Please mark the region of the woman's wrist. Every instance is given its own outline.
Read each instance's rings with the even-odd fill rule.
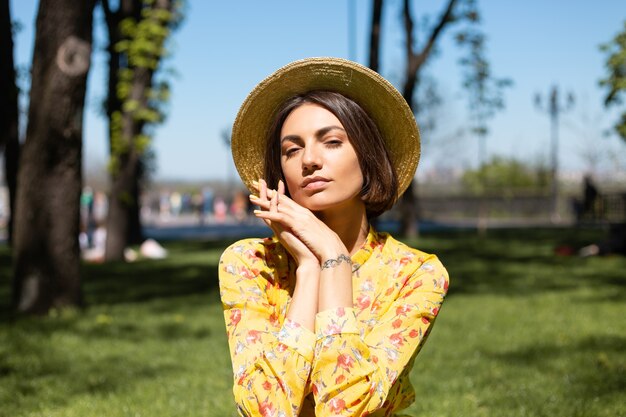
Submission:
[[[351,259],[348,255],[344,253],[340,253],[339,255],[327,259],[322,262],[320,267],[321,271],[328,269],[334,268],[343,265],[351,267],[352,263]]]
[[[336,259],[342,255],[349,257],[349,253],[346,247],[336,234],[334,239],[330,240],[330,242],[326,242],[326,244],[323,250],[320,255],[320,263],[321,265],[328,260],[332,259]]]
[[[299,262],[296,271],[297,275],[309,276],[313,274],[319,276],[321,268],[320,264],[317,258],[314,258],[305,260]]]
[[[343,255],[332,258],[323,263],[320,271],[318,312],[340,307],[353,307],[352,269],[350,258],[344,254]]]

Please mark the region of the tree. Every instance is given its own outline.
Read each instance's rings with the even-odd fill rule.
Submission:
[[[600,85],[608,89],[608,92],[605,98],[605,106],[617,105],[622,103],[622,99],[626,94],[626,22],[625,20],[623,30],[615,36],[612,41],[601,46],[601,50],[607,53],[608,56],[605,64],[608,72],[608,76],[600,81]],[[615,131],[622,139],[626,141],[626,110],[622,112],[620,119],[614,126]]]
[[[459,42],[463,38],[467,39],[469,33],[475,33],[475,25],[479,23],[479,14],[476,0],[448,0],[442,12],[433,25],[424,24],[422,28],[425,41],[419,46],[415,39],[415,25],[411,10],[411,0],[404,0],[402,15],[406,40],[405,44],[406,62],[404,83],[402,89],[403,96],[417,116],[420,112],[420,103],[416,101],[418,87],[423,81],[423,70],[428,61],[432,57],[437,45],[446,29],[464,22],[469,25],[456,35],[459,46],[471,45],[471,43]],[[416,236],[418,232],[418,202],[415,191],[416,184],[414,180],[402,197],[400,204],[402,219],[401,229],[406,236]],[[424,97],[434,103],[438,101],[436,94],[430,91]],[[469,66],[477,71],[479,66]],[[432,90],[432,83],[427,87]]]
[[[465,171],[462,178],[462,182],[465,189],[478,195],[493,194],[504,194],[511,193],[515,191],[527,191],[532,190],[540,192],[545,192],[549,183],[548,170],[541,165],[536,166],[532,166],[514,158],[507,158],[495,156],[488,161],[485,161],[481,166],[476,169],[472,169]]]
[[[156,80],[155,76],[165,55],[164,44],[171,31],[180,20],[180,3],[173,0],[121,0],[117,10],[113,11],[108,0],[102,1],[109,33],[109,76],[107,108],[111,157],[109,167],[112,183],[109,198],[109,211],[107,221],[106,260],[122,260],[124,248],[129,244],[139,242],[142,238],[139,214],[139,201],[141,182],[145,174],[150,143],[150,127],[165,119],[161,106],[169,96],[169,86],[166,82]]]
[[[463,78],[463,87],[469,92],[469,109],[472,123],[471,130],[477,137],[479,142],[478,161],[480,166],[485,163],[486,151],[486,138],[489,131],[487,121],[494,116],[496,112],[504,108],[503,89],[513,84],[510,79],[492,77],[490,64],[485,55],[485,35],[477,30],[469,30],[458,33],[457,38],[458,44],[468,47],[468,54],[459,61],[464,68]]]
[[[626,94],[626,21],[624,21],[623,30],[615,36],[612,41],[601,46],[601,49],[608,54],[606,65],[608,72],[608,77],[600,81],[600,85],[608,88],[608,93],[605,99],[605,106],[617,105],[622,103],[622,99]],[[612,224],[610,227],[608,245],[612,247],[611,250],[624,252],[626,248],[626,227],[623,222],[620,224]],[[626,110],[624,110],[614,127],[615,131],[626,142]]]
[[[46,313],[49,309],[82,304],[79,269],[80,261],[78,242],[79,224],[79,201],[82,184],[82,125],[87,76],[90,65],[93,9],[95,0],[41,0],[37,16],[26,139],[23,146],[19,169],[15,218],[13,303],[17,311],[25,313]]]
[[[455,21],[454,11],[458,0],[449,0],[443,12],[435,25],[429,29],[426,42],[418,49],[414,40],[414,25],[410,0],[403,0],[403,13],[402,13],[405,32],[405,48],[406,56],[405,79],[401,93],[415,114],[419,111],[414,101],[415,91],[419,81],[420,72],[433,50],[445,27]],[[403,234],[409,237],[414,237],[418,235],[418,201],[416,195],[416,182],[413,180],[406,191],[402,196],[400,203],[401,219],[401,229]]]
[[[9,0],[0,0],[0,91],[4,92],[0,98],[0,151],[4,150],[4,163],[5,179],[9,193],[8,242],[12,243],[14,217],[15,197],[17,174],[17,165],[19,156],[18,119],[19,115],[18,102],[18,89],[16,85],[16,74],[13,56],[13,39]]]
[[[107,96],[105,108],[108,124],[109,148],[112,162],[116,150],[113,138],[119,134],[119,120],[122,109],[123,101],[118,91],[122,69],[128,66],[128,57],[119,50],[117,46],[125,37],[122,31],[122,22],[137,22],[141,16],[142,0],[120,0],[117,9],[113,10],[108,0],[102,0],[101,4],[103,8],[108,35],[107,53],[108,57],[108,71]],[[136,184],[131,184],[131,198],[126,198],[125,210],[120,210],[118,206],[113,207],[113,212],[122,218],[123,224],[116,220],[116,225],[120,226],[121,232],[126,235],[118,239],[122,252],[127,243],[138,243],[142,237],[139,215],[138,195],[139,195],[138,179]],[[115,241],[117,229],[114,227],[109,234],[111,241]],[[117,259],[121,259],[122,255],[118,252]],[[117,202],[120,198],[111,198]],[[116,174],[112,173],[112,178]]]

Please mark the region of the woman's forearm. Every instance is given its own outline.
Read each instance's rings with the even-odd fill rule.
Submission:
[[[352,278],[352,263],[347,253],[339,253],[331,257],[329,257],[322,262],[320,274],[318,312],[341,307],[353,307]]]
[[[298,323],[313,332],[315,331],[315,316],[318,310],[318,296],[320,276],[320,267],[316,264],[307,264],[305,265],[299,265],[296,271],[296,283],[292,299],[286,317]]]

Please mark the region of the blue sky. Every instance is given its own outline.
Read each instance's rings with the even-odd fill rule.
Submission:
[[[173,37],[171,58],[166,64],[179,74],[172,81],[173,92],[168,120],[156,130],[154,145],[157,155],[157,178],[178,179],[224,179],[236,176],[229,151],[222,142],[221,132],[231,124],[242,101],[254,85],[274,70],[293,60],[313,56],[334,56],[354,59],[366,65],[371,1],[355,0],[356,56],[350,57],[348,29],[349,0],[287,1],[222,1],[188,0],[186,20]],[[549,116],[535,108],[533,101],[536,92],[546,96],[553,84],[576,96],[576,106],[563,116],[560,130],[561,164],[567,171],[603,170],[625,169],[626,148],[615,135],[602,135],[617,119],[618,109],[608,111],[601,106],[604,93],[598,86],[598,80],[604,76],[604,56],[598,49],[599,44],[609,41],[621,29],[626,18],[626,5],[623,0],[575,1],[509,1],[481,0],[482,28],[488,36],[487,53],[496,76],[510,78],[515,84],[505,92],[506,108],[491,120],[487,147],[488,155],[514,156],[526,160],[548,159],[550,132]],[[477,161],[477,140],[462,130],[468,126],[467,97],[461,86],[458,49],[452,43],[453,29],[445,33],[437,55],[429,65],[428,73],[436,77],[443,103],[437,114],[437,128],[423,137],[424,145],[420,173],[431,173],[437,169],[473,166]],[[92,168],[104,166],[107,156],[106,124],[99,111],[105,88],[102,24],[96,24],[97,43],[89,79],[85,126],[85,164]],[[384,14],[382,74],[399,87],[404,62],[399,0],[387,0]],[[11,0],[12,17],[24,26],[14,40],[16,62],[23,67],[30,66],[37,0]],[[440,14],[444,1],[432,1],[427,4],[415,1],[416,16]]]

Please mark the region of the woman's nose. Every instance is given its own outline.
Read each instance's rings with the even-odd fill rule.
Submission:
[[[322,158],[318,149],[316,149],[316,146],[309,146],[304,148],[302,160],[302,164],[303,170],[314,170],[319,169],[323,166]]]

